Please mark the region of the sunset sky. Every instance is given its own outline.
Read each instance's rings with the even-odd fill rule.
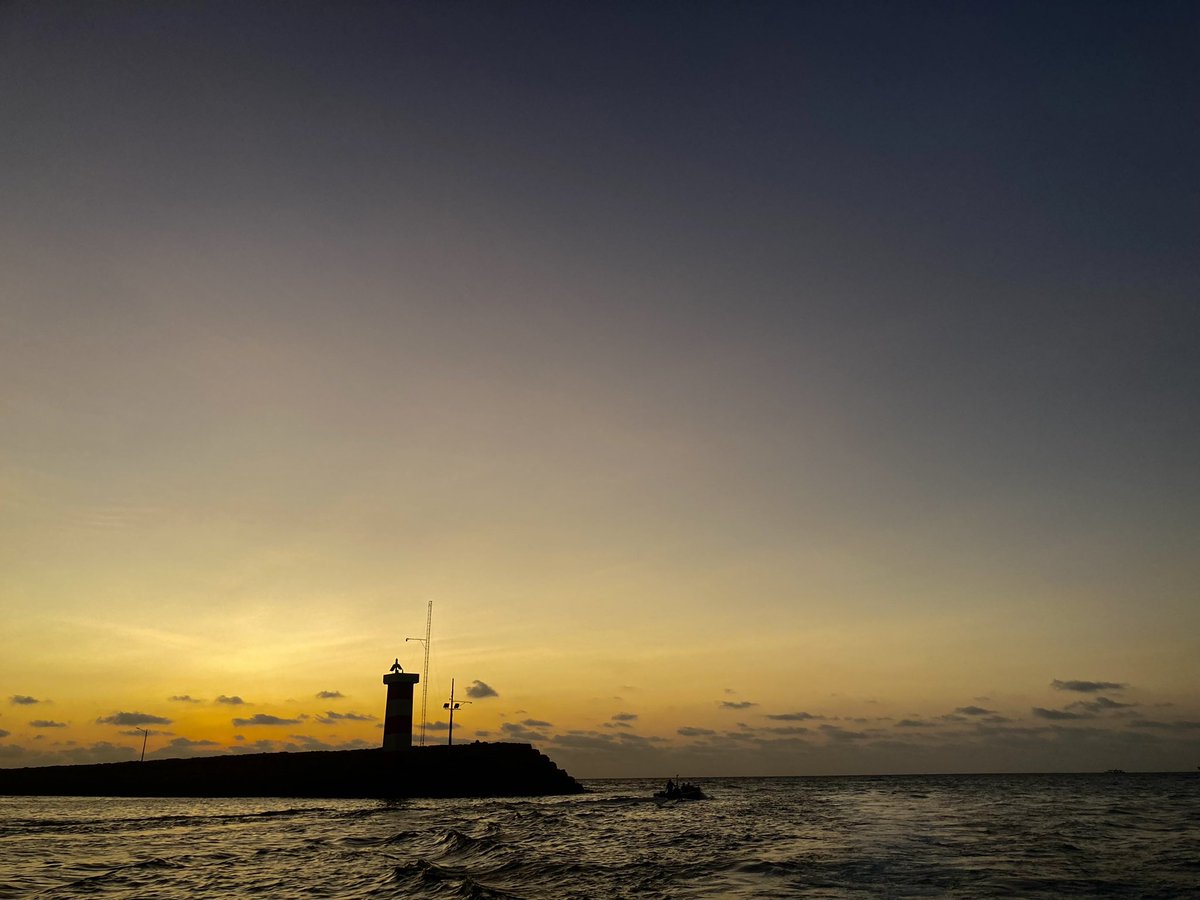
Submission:
[[[378,745],[388,665],[420,672],[427,601],[434,600],[429,740],[442,741],[451,678],[470,703],[456,717],[455,739],[530,740],[576,776],[1191,769],[1200,762],[1200,14],[1196,3],[49,3],[0,5],[0,766],[132,758],[149,728],[148,756]]]

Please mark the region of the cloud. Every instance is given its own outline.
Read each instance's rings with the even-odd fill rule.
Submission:
[[[159,736],[172,735],[174,732],[162,731],[155,729],[131,729],[118,732],[121,735],[140,738],[144,736]]]
[[[466,692],[468,696],[474,699],[480,699],[499,696],[497,692],[492,687],[481,681],[475,680],[467,687]]]
[[[67,727],[67,723],[59,722],[51,720],[37,719],[39,720],[31,720],[28,724],[34,728],[63,728]]]
[[[795,713],[775,714],[768,714],[765,718],[778,721],[802,721],[823,718],[806,712],[793,712]]]
[[[1177,731],[1190,731],[1200,729],[1200,721],[1184,721],[1166,722],[1150,720],[1136,720],[1129,723],[1133,727],[1138,728],[1162,730]]]
[[[323,690],[314,695],[319,699],[331,700],[332,699],[341,699],[345,696],[341,692],[336,690],[331,691]]]
[[[296,719],[287,719],[261,713],[245,719],[241,718],[235,718],[231,721],[235,727],[242,727],[260,725],[270,726],[291,725],[299,724],[302,720],[298,718]]]
[[[361,714],[353,712],[341,713],[333,711],[327,711],[323,716],[319,715],[316,717],[318,722],[325,725],[331,725],[341,721],[374,721],[378,717],[368,714]]]
[[[1054,679],[1051,683],[1052,687],[1058,690],[1062,690],[1089,693],[1094,693],[1107,690],[1122,690],[1129,686],[1125,683],[1121,683],[1101,681],[1063,680]]]
[[[60,751],[61,756],[70,762],[77,763],[109,762],[122,761],[135,758],[137,752],[131,747],[115,745],[106,741],[100,741],[86,747],[74,747]]]
[[[560,746],[578,749],[612,751],[621,749],[621,745],[613,735],[590,731],[572,731],[562,735],[556,735],[552,741]]]
[[[279,748],[277,741],[266,739],[260,739],[250,743],[244,743],[240,745],[229,748],[232,752],[240,754],[277,752]],[[236,739],[240,741],[245,741],[244,736],[237,736]]]
[[[232,696],[220,695],[216,698],[215,702],[228,705],[242,705],[246,702],[239,696]]]
[[[549,740],[548,735],[543,732],[534,730],[522,724],[505,722],[501,724],[500,730],[505,737],[514,738],[518,740],[530,742],[544,742]]]
[[[31,705],[40,703],[42,701],[31,696],[25,695],[13,695],[9,697],[9,703],[16,705]]]
[[[869,736],[863,732],[850,731],[833,725],[824,724],[818,727],[830,740],[839,741],[852,741],[865,739]]]
[[[803,726],[778,726],[764,729],[767,733],[791,736],[808,733],[809,729]]]
[[[0,729],[0,738],[4,738],[9,736],[11,732],[5,731],[7,730]]]
[[[524,719],[521,724],[530,727],[553,727],[551,722],[533,719]]]
[[[958,707],[955,711],[957,713],[970,716],[982,716],[994,714],[994,711],[978,706],[971,705],[971,706]]]
[[[638,719],[638,715],[633,713],[625,712],[618,712],[611,717],[611,720],[615,722],[630,722]]]
[[[1080,708],[1094,713],[1134,707],[1138,704],[1132,703],[1124,703],[1112,700],[1106,697],[1101,696],[1092,701],[1076,701],[1068,705],[1066,709],[1073,709]]]
[[[292,752],[298,752],[328,750],[362,749],[372,745],[360,739],[352,739],[338,744],[325,742],[315,737],[306,735],[293,734],[288,736],[296,743],[288,742],[283,745],[283,749]]]
[[[167,698],[169,702],[198,703],[202,701],[193,698],[189,695],[174,695]]]
[[[224,753],[224,749],[218,742],[206,739],[194,740],[181,736],[175,738],[162,747],[157,748],[145,754],[150,758],[176,758]]]
[[[173,722],[167,718],[139,712],[126,712],[122,711],[106,717],[96,719],[96,724],[106,724],[124,726],[136,726],[152,724],[165,725]]]
[[[757,703],[749,701],[721,701],[719,705],[720,709],[739,710],[744,710],[758,705]]]
[[[677,728],[677,734],[686,737],[710,736],[716,734],[713,730],[688,726]]]
[[[1050,720],[1061,721],[1087,719],[1093,717],[1089,714],[1076,713],[1064,710],[1056,710],[1037,707],[1033,707],[1032,712],[1035,716]]]
[[[923,720],[909,719],[902,719],[895,723],[894,727],[903,728],[926,728],[937,727],[936,723]]]

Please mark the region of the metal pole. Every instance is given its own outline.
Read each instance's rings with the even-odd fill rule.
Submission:
[[[422,674],[422,701],[421,705],[420,746],[424,746],[427,720],[427,698],[429,683],[429,665],[431,638],[431,625],[433,601],[429,599],[427,610],[427,624],[425,638],[406,637],[406,642],[413,640],[424,642],[424,664]]]

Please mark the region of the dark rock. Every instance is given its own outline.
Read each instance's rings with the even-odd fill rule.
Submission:
[[[0,794],[17,795],[222,797],[326,797],[357,798],[538,796],[579,793],[583,789],[572,777],[527,743],[475,743],[450,746],[417,747],[389,753],[379,749],[253,754],[84,765],[0,769]]]

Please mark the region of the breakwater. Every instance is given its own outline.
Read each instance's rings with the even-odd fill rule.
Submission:
[[[389,753],[380,749],[232,755],[101,764],[0,769],[0,794],[82,796],[383,798],[521,797],[579,793],[582,789],[576,780],[529,744],[479,742],[459,745],[411,748]]]

